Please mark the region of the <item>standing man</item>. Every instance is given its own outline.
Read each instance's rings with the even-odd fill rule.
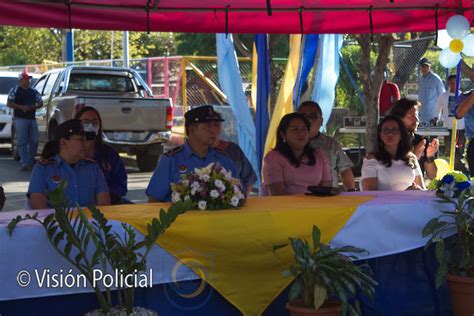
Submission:
[[[416,133],[419,121],[418,112],[419,102],[416,100],[406,98],[402,98],[397,101],[390,111],[390,115],[398,116],[403,122],[412,137],[413,151],[417,157],[420,167],[429,179],[435,179],[437,172],[437,167],[434,161],[435,159],[435,155],[439,148],[439,140],[435,137],[428,143],[427,139]]]
[[[218,163],[224,168],[232,173],[232,176],[238,178],[236,168],[230,157],[222,151],[213,147],[216,142],[218,133],[220,132],[218,123],[224,120],[217,115],[212,106],[206,105],[189,110],[185,114],[185,131],[187,138],[185,144],[172,150],[161,156],[147,188],[146,193],[149,198],[149,202],[167,202],[171,201],[171,183],[178,183],[181,175],[193,172],[195,168],[202,168],[207,166],[212,163]]]
[[[445,90],[444,85],[442,81],[439,76],[431,71],[431,64],[427,58],[422,58],[419,63],[420,67],[421,75],[418,81],[419,88],[418,92],[418,99],[421,104],[420,111],[420,121],[422,124],[422,126],[429,126],[431,121],[435,116],[436,103],[438,98]]]
[[[43,103],[39,92],[30,87],[30,80],[32,77],[25,71],[19,75],[19,85],[11,89],[8,96],[7,106],[14,109],[14,118],[16,138],[16,143],[20,159],[20,171],[26,171],[32,169],[39,142],[39,135],[38,128],[35,116],[36,110],[42,107]]]
[[[29,197],[32,209],[45,209],[51,207],[47,199],[47,192],[55,190],[63,180],[67,182],[64,193],[70,207],[80,206],[103,205],[110,205],[110,201],[109,190],[102,172],[96,162],[86,158],[84,143],[85,143],[84,130],[81,121],[77,119],[73,119],[64,122],[56,128],[54,146],[57,149],[56,154],[36,164],[31,175],[27,196]]]
[[[437,123],[440,112],[442,116],[443,126],[449,130],[449,137],[445,137],[445,155],[449,156],[451,145],[451,141],[453,125],[453,119],[455,119],[455,103],[456,81],[457,76],[453,74],[448,77],[448,90],[440,95],[437,101],[434,120]],[[455,169],[462,171],[464,168],[461,162],[464,152],[466,138],[465,137],[465,126],[464,119],[457,120],[455,156]]]
[[[314,149],[318,149],[322,150],[329,160],[330,164],[331,173],[333,181],[332,186],[337,188],[339,184],[339,173],[343,184],[347,191],[355,191],[355,182],[351,167],[354,166],[352,162],[342,149],[340,144],[332,137],[319,133],[323,122],[322,112],[320,106],[316,102],[310,101],[306,101],[301,104],[298,109],[298,113],[303,114],[309,121],[311,123],[309,144]]]
[[[466,130],[466,137],[469,138],[469,142],[467,150],[467,161],[468,163],[470,176],[473,177],[474,175],[474,112],[473,108],[474,104],[474,90],[470,90],[472,91],[459,95],[458,105],[456,112],[456,116],[458,119],[464,117]]]

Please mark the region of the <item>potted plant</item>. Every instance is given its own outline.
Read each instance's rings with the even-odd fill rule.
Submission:
[[[353,255],[346,255],[342,253],[357,253],[366,252],[365,250],[351,246],[335,248],[320,243],[321,232],[317,226],[313,226],[312,235],[312,244],[305,240],[290,237],[290,242],[295,255],[295,262],[289,269],[282,274],[287,277],[291,275],[296,278],[289,289],[289,301],[286,306],[292,316],[309,315],[339,315],[343,314],[360,315],[360,306],[355,298],[356,292],[360,291],[372,299],[378,283],[371,276],[371,271],[368,265],[357,265],[352,262],[358,258]],[[274,246],[275,250],[288,245]]]
[[[159,219],[153,218],[147,227],[147,233],[141,241],[137,240],[135,230],[129,225],[122,222],[123,236],[114,231],[101,211],[93,206],[89,208],[91,218],[88,217],[87,211],[79,207],[71,208],[64,196],[64,189],[67,182],[61,182],[57,189],[48,193],[48,199],[55,211],[41,220],[38,216],[38,212],[32,215],[18,216],[9,223],[8,228],[10,236],[20,222],[28,220],[36,221],[44,227],[48,239],[55,250],[79,271],[95,291],[100,306],[99,310],[91,312],[85,315],[129,315],[140,316],[157,315],[152,311],[133,306],[134,302],[134,292],[136,284],[129,282],[122,282],[121,286],[114,284],[117,288],[116,294],[118,306],[114,307],[112,300],[112,293],[110,287],[105,286],[105,291],[102,291],[102,284],[95,273],[98,269],[105,273],[108,268],[114,273],[119,273],[123,281],[127,276],[131,276],[128,280],[143,280],[143,273],[146,269],[146,258],[156,240],[175,220],[178,216],[191,208],[191,203],[185,202],[173,205],[166,211],[161,208]],[[148,284],[153,280],[144,280]]]
[[[453,211],[442,211],[440,215],[428,221],[423,230],[423,237],[429,237],[425,246],[425,250],[434,243],[435,247],[435,255],[439,264],[435,278],[437,289],[447,281],[452,303],[454,315],[474,315],[474,224],[473,219],[474,203],[469,180],[465,175],[460,176],[458,172],[450,172],[441,179],[433,189],[437,190],[436,196],[440,197],[439,203],[453,204]],[[452,239],[445,240],[443,239],[451,234],[455,234]]]

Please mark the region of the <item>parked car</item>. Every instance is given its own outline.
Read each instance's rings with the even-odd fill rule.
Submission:
[[[163,144],[169,141],[171,135],[172,119],[172,104],[171,99],[161,99],[153,98],[152,92],[137,72],[131,69],[125,68],[71,66],[66,68],[51,70],[41,76],[34,87],[40,92],[45,106],[37,110],[36,114],[40,136],[40,140],[45,141],[52,139],[56,127],[63,122],[72,118],[78,110],[85,106],[92,106],[98,110],[103,120],[103,141],[119,151],[137,156],[137,163],[140,170],[145,171],[150,171],[154,169],[159,156],[163,151]]]
[[[7,100],[9,91],[18,84],[18,78],[19,72],[0,72],[0,143],[11,143],[12,127],[12,118],[13,110],[7,107]],[[33,85],[40,76],[37,74],[31,74],[33,77],[31,84]]]

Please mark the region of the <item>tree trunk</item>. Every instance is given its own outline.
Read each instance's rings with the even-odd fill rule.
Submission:
[[[248,48],[244,45],[244,43],[240,40],[239,35],[239,34],[232,34],[234,42],[235,45],[238,51],[245,57],[253,58],[252,57],[253,52]]]
[[[375,65],[372,69],[370,60],[371,48],[371,34],[362,34],[355,36],[361,48],[362,56],[362,63],[358,65],[358,68],[363,87],[363,93],[365,101],[364,107],[365,107],[367,139],[366,150],[369,153],[375,151],[377,140],[377,129],[379,118],[379,96],[381,87],[384,80],[384,72],[389,61],[389,58],[394,39],[391,34],[374,36],[375,43],[378,43],[378,52]]]

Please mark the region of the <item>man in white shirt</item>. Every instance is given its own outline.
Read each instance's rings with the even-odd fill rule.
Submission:
[[[443,122],[443,126],[449,130],[449,137],[444,137],[445,149],[444,154],[449,156],[451,145],[453,123],[453,119],[456,119],[454,110],[455,102],[456,80],[457,76],[455,74],[448,76],[448,90],[440,95],[437,100],[434,119],[437,124],[440,112],[441,114],[441,119]],[[465,144],[466,140],[465,135],[465,126],[464,119],[457,120],[457,125],[455,161],[455,170],[463,170],[465,169],[461,161],[464,154]]]

